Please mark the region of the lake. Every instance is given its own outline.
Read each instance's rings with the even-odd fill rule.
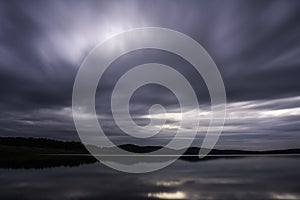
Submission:
[[[300,199],[300,157],[263,157],[223,158],[198,162],[190,162],[179,160],[164,169],[154,172],[143,174],[131,174],[115,171],[99,163],[87,164],[76,167],[57,167],[41,169],[0,169],[0,179],[1,183],[0,192],[0,199],[39,199],[146,199],[232,199]]]

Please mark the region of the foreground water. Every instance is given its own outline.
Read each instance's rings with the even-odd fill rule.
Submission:
[[[156,172],[143,174],[131,174],[119,172],[110,169],[99,163],[83,165],[78,167],[61,167],[42,169],[0,169],[0,199],[84,199],[197,199],[300,199],[300,157],[247,157],[245,158],[223,158],[199,162],[176,161],[175,163],[168,167]]]

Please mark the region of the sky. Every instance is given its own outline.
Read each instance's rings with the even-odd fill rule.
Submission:
[[[228,103],[226,123],[216,147],[222,149],[276,149],[300,147],[300,65],[300,2],[296,0],[284,1],[246,1],[175,1],[89,1],[13,1],[1,0],[0,5],[0,136],[43,137],[64,140],[79,140],[72,117],[72,91],[76,74],[83,60],[94,47],[113,35],[136,28],[145,27],[162,27],[182,32],[197,41],[206,49],[217,65],[224,81]],[[116,125],[111,115],[110,99],[114,85],[125,72],[140,64],[155,62],[171,66],[188,78],[198,97],[200,115],[191,113],[190,120],[200,118],[200,132],[192,145],[200,145],[210,112],[210,99],[204,82],[188,62],[171,53],[152,49],[130,52],[114,61],[101,78],[96,95],[96,107],[99,123],[114,143],[135,143],[145,145],[167,144],[174,135],[174,131],[178,126],[178,102],[173,94],[166,88],[156,85],[149,85],[139,88],[131,98],[130,111],[132,117],[139,126],[149,124],[148,111],[152,104],[162,104],[168,112],[165,130],[149,140],[134,139],[123,133]],[[190,130],[185,130],[188,138]],[[151,117],[162,117],[158,114]]]

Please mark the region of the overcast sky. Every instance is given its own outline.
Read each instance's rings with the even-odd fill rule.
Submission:
[[[224,130],[216,147],[230,149],[267,149],[300,147],[300,5],[300,1],[239,1],[154,1],[0,1],[0,136],[23,136],[44,137],[67,140],[79,140],[73,121],[71,108],[73,83],[78,69],[85,56],[99,43],[113,35],[134,28],[151,26],[174,29],[188,35],[200,43],[209,53],[217,65],[223,77],[228,100],[228,113]],[[142,87],[133,95],[131,103],[131,115],[138,124],[143,125],[149,122],[146,116],[151,105],[158,103],[164,105],[169,113],[167,130],[148,141],[132,139],[122,133],[111,118],[110,105],[110,97],[114,85],[123,74],[134,66],[151,62],[157,62],[171,66],[187,77],[195,90],[199,99],[200,115],[192,115],[191,120],[201,117],[200,127],[207,125],[207,115],[210,109],[209,96],[205,84],[186,61],[170,53],[149,49],[132,52],[117,59],[109,68],[101,79],[103,86],[99,86],[96,99],[96,106],[100,123],[111,139],[117,143],[166,144],[172,137],[173,129],[176,129],[176,118],[178,111],[178,102],[172,93],[165,88],[155,85]],[[202,137],[200,132],[193,145],[199,145]]]

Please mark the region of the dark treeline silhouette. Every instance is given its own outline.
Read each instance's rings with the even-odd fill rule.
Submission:
[[[83,144],[79,142],[66,142],[43,138],[33,138],[11,137],[2,137],[0,140],[0,168],[26,168],[24,169],[33,168],[40,169],[44,168],[66,166],[64,167],[69,167],[78,166],[84,164],[88,164],[98,162],[95,158],[89,155]],[[77,154],[83,154],[88,156],[82,156]],[[65,156],[63,154],[69,154]]]
[[[64,166],[78,166],[84,164],[94,163],[98,160],[90,155],[83,144],[79,142],[69,141],[66,142],[43,138],[1,137],[0,138],[0,168],[42,168]],[[300,149],[273,150],[267,151],[254,151],[232,150],[222,150],[212,149],[208,155],[204,158],[199,159],[198,154],[200,149],[197,147],[189,147],[179,159],[189,161],[202,161],[220,158],[238,158],[250,155],[269,155],[273,154],[278,155],[284,154],[285,155],[296,155],[300,154]],[[102,148],[91,146],[97,151],[99,150],[99,156],[102,160],[119,162],[123,164],[132,164],[138,161],[130,156],[119,156],[113,155],[117,152],[115,147],[107,148]],[[132,144],[124,144],[119,146],[121,149],[135,153],[143,153],[154,152],[162,148],[161,146],[140,146]],[[139,161],[146,162],[151,162],[157,158],[140,157]],[[179,154],[177,150],[167,149],[168,155],[175,155]],[[163,159],[167,161],[174,158],[166,155]]]
[[[0,137],[0,146],[6,146],[17,147],[21,148],[24,147],[28,147],[37,148],[41,150],[44,149],[48,150],[50,149],[59,152],[82,154],[89,154],[85,147],[82,143],[73,141],[62,141],[50,139],[42,138],[36,138],[30,137],[26,138],[22,137]],[[300,154],[300,149],[291,149],[277,150],[257,151],[235,150],[224,150],[212,149],[208,155],[226,155],[233,154],[231,155],[264,154]],[[117,146],[124,150],[136,153],[144,153],[156,151],[162,148],[161,146],[141,146],[133,144],[125,144]],[[189,147],[184,154],[187,155],[198,155],[200,148],[196,147]]]
[[[212,149],[209,153],[208,155],[258,155],[262,155],[281,154],[300,154],[300,149],[293,149],[275,150],[257,151],[237,150],[226,150]],[[161,146],[140,146],[132,144],[126,144],[118,146],[124,150],[136,153],[144,153],[153,152],[158,150],[162,148]],[[184,155],[198,155],[200,148],[198,147],[190,147],[185,151]]]
[[[83,144],[79,142],[71,141],[60,141],[51,139],[41,138],[36,138],[30,137],[26,138],[22,137],[0,137],[0,145],[8,146],[25,147],[32,147],[41,148],[52,149],[63,150],[74,151],[77,153],[88,153]]]

